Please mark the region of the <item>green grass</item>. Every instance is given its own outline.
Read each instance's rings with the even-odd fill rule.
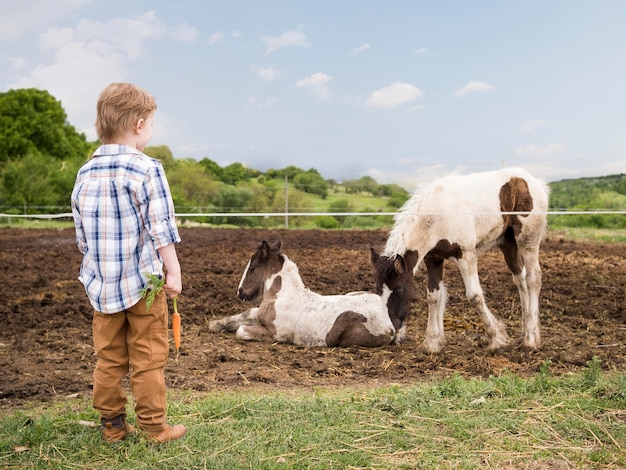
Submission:
[[[588,227],[551,227],[549,237],[555,238],[558,237],[563,237],[566,239],[582,240],[595,241],[603,243],[607,242],[612,243],[618,242],[621,243],[626,243],[626,229],[603,229]]]
[[[395,210],[388,207],[389,197],[375,197],[371,193],[363,192],[355,194],[347,194],[343,187],[338,186],[331,189],[325,199],[311,195],[307,199],[312,206],[314,212],[328,212],[330,207],[338,201],[345,200],[349,201],[351,207],[351,211],[356,212],[394,212]]]
[[[74,226],[72,218],[56,219],[38,219],[16,218],[0,218],[0,227],[29,228],[73,228]]]
[[[169,421],[188,425],[189,433],[182,439],[157,448],[136,435],[113,447],[102,442],[98,428],[85,425],[98,419],[89,401],[77,399],[6,412],[0,420],[0,465],[4,468],[86,468],[95,469],[128,468],[297,469],[428,468],[492,468],[509,465],[515,468],[534,460],[537,465],[558,463],[569,468],[626,468],[626,372],[602,372],[599,361],[594,360],[579,374],[552,377],[547,361],[536,376],[526,379],[510,374],[485,379],[466,379],[458,375],[436,382],[368,390],[258,392],[244,390],[204,394],[169,392]]]

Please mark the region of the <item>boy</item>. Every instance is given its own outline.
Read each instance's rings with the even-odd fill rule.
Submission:
[[[127,83],[112,83],[101,92],[97,106],[96,131],[102,144],[78,173],[71,198],[78,248],[84,254],[79,277],[94,308],[93,339],[97,361],[93,376],[93,405],[100,415],[103,438],[110,443],[118,442],[137,430],[125,421],[127,398],[122,386],[122,379],[130,371],[130,387],[136,403],[135,410],[138,424],[151,442],[162,443],[181,438],[187,430],[183,425],[170,426],[166,421],[166,389],[164,371],[169,354],[167,297],[173,298],[182,292],[181,271],[174,244],[180,241],[170,189],[160,162],[141,153],[151,138],[156,104],[154,98],[144,90]],[[149,282],[145,276],[151,272],[165,277],[165,285],[149,309],[139,291]]]

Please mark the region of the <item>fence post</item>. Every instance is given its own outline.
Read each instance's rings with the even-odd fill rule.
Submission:
[[[289,176],[285,175],[285,229],[288,229],[288,177]]]

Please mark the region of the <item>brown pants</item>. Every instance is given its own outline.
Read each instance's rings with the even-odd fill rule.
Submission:
[[[117,416],[126,414],[127,397],[122,385],[122,380],[130,370],[130,388],[135,401],[135,411],[139,427],[147,431],[160,431],[166,423],[166,391],[164,370],[167,362],[169,351],[167,326],[168,311],[165,293],[160,292],[148,312],[143,299],[128,310],[113,314],[106,314],[95,311],[93,319],[93,339],[97,361],[93,376],[93,406],[99,413],[101,419],[111,419]]]

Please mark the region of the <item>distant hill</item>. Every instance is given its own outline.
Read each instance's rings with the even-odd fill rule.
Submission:
[[[554,209],[626,209],[626,174],[622,173],[620,174],[598,177],[594,177],[560,180],[549,184],[551,189],[550,202],[550,207]]]

